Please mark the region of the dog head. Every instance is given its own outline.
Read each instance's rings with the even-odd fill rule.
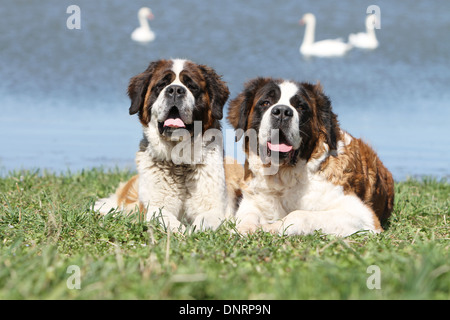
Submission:
[[[130,114],[138,114],[141,124],[146,127],[152,122],[157,126],[159,134],[163,137],[169,138],[176,129],[183,128],[193,133],[194,121],[201,121],[203,132],[210,128],[220,128],[219,120],[223,117],[223,107],[229,95],[229,91],[226,85],[211,67],[200,65],[188,60],[173,59],[152,62],[145,71],[131,78],[128,88],[128,94],[131,100],[131,105],[129,109]]]
[[[242,133],[252,129],[256,131],[257,141],[257,148],[252,148],[251,144],[245,142],[245,153],[257,153],[261,158],[282,165],[294,165],[298,159],[309,160],[316,146],[322,142],[326,143],[331,151],[336,149],[338,126],[336,116],[332,111],[330,100],[323,92],[320,84],[315,85],[270,78],[256,78],[246,83],[244,89],[230,104],[229,109],[228,120],[235,129],[242,129],[241,134],[237,134],[237,139],[241,139]]]

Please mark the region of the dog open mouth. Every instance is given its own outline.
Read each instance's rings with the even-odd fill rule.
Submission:
[[[179,118],[171,118],[169,119],[168,119],[164,122],[163,127],[178,128],[185,128],[185,125],[183,121]]]
[[[277,157],[280,159],[291,159],[291,158],[294,153],[294,149],[290,142],[285,138],[284,134],[280,131],[279,134],[272,138],[276,138],[267,142],[267,156],[273,158],[273,157]],[[276,139],[277,136],[279,138],[277,139]]]
[[[278,152],[284,153],[288,153],[288,152],[292,151],[293,147],[284,143],[278,144],[273,144],[270,142],[268,142],[268,150]]]
[[[184,128],[188,127],[187,126],[181,118],[178,108],[174,106],[170,110],[168,115],[165,121],[159,122],[158,121],[158,126],[159,132],[162,136],[162,134],[171,133],[177,129]]]

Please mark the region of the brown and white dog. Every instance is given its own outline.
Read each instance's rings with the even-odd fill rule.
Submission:
[[[236,214],[238,231],[242,233],[252,232],[259,228],[268,231],[291,235],[305,235],[320,229],[323,233],[347,236],[364,229],[377,233],[383,231],[381,223],[389,217],[393,208],[394,186],[392,175],[385,167],[371,147],[359,139],[355,138],[340,128],[336,116],[332,111],[330,100],[323,92],[320,84],[315,85],[269,78],[256,78],[246,83],[245,88],[230,104],[228,119],[235,129],[244,130],[247,138],[244,147],[246,153],[245,176],[242,186],[243,197]],[[252,144],[252,130],[257,142]]]
[[[229,95],[228,87],[211,67],[180,59],[153,61],[145,71],[135,76],[130,80],[128,91],[131,102],[129,113],[138,115],[143,128],[143,138],[136,156],[136,161],[138,174],[125,183],[120,185],[116,192],[108,198],[97,201],[94,208],[102,213],[107,213],[116,208],[127,212],[137,208],[142,212],[147,212],[146,219],[158,218],[166,226],[175,231],[185,230],[180,220],[186,220],[198,229],[216,229],[224,218],[227,204],[222,141],[204,139],[205,131],[216,131],[221,134],[220,120],[223,114],[223,107]]]

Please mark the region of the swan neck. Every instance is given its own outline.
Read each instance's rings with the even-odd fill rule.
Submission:
[[[373,26],[367,26],[366,31],[369,37],[373,39],[377,38],[376,37],[375,32],[375,27]]]
[[[147,19],[146,16],[140,15],[138,17],[141,27],[145,28],[149,30],[150,30],[150,27]]]
[[[313,20],[306,22],[305,31],[305,33],[303,42],[304,46],[305,44],[308,45],[313,44],[315,39],[314,40],[315,26],[315,21]]]

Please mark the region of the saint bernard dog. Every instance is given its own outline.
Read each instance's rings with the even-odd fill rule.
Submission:
[[[290,235],[304,235],[319,230],[326,234],[346,236],[362,230],[378,233],[383,231],[381,224],[389,217],[393,208],[394,194],[394,182],[391,174],[382,163],[372,148],[361,140],[340,129],[336,115],[332,112],[330,100],[323,92],[321,85],[267,78],[256,78],[246,83],[243,92],[230,102],[228,120],[237,131],[236,136],[238,140],[245,133],[244,148],[246,155],[244,179],[241,184],[243,197],[236,213],[237,229],[240,233],[249,233],[261,228],[266,231]]]
[[[116,192],[108,198],[97,201],[93,209],[105,214],[116,208],[125,211],[132,211],[138,208],[140,212],[145,212],[147,221],[155,218],[173,231],[181,231],[186,230],[182,222],[189,222],[197,229],[216,229],[225,218],[228,192],[225,182],[223,148],[221,139],[205,139],[204,135],[206,131],[221,134],[221,125],[219,121],[223,116],[223,107],[229,96],[229,89],[212,68],[182,59],[152,61],[145,71],[131,78],[128,88],[128,94],[131,100],[130,115],[137,114],[143,128],[143,138],[136,156],[137,174],[127,182],[120,185]]]

